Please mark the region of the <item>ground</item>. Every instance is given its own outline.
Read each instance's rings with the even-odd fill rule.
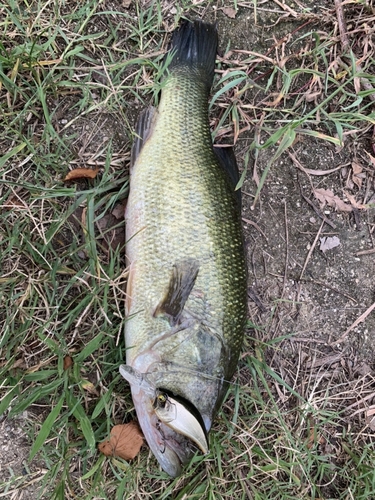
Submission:
[[[58,59],[60,43],[65,53],[55,73],[58,84],[49,83],[43,95],[41,80],[47,73],[42,69],[33,74],[40,96],[20,84],[28,76],[16,71],[16,60],[0,58],[1,104],[7,117],[0,166],[4,171],[0,194],[2,200],[0,238],[3,249],[2,274],[1,367],[4,372],[0,427],[0,498],[55,498],[322,498],[326,499],[375,498],[374,476],[375,386],[374,346],[375,342],[374,285],[375,169],[374,114],[374,8],[371,1],[347,2],[344,11],[352,54],[343,52],[342,27],[334,1],[273,1],[223,2],[202,6],[202,2],[102,2],[99,15],[92,15],[96,7],[88,3],[78,31],[66,3],[61,8],[63,38],[39,57]],[[240,172],[245,174],[242,189],[243,218],[248,268],[249,323],[236,379],[213,430],[213,454],[204,462],[197,460],[187,477],[169,483],[145,448],[129,468],[122,462],[95,455],[95,440],[104,439],[111,424],[134,416],[131,399],[123,400],[124,387],[112,372],[125,355],[122,337],[124,268],[122,218],[132,135],[137,116],[152,98],[152,87],[169,34],[180,14],[217,22],[220,41],[218,80],[233,71],[232,79],[216,83],[213,93],[238,77],[215,101],[210,117],[217,143],[234,144]],[[60,420],[50,435],[45,429],[45,442],[51,447],[35,449],[33,461],[28,458],[47,416],[59,400],[58,382],[66,393]],[[77,167],[100,168],[99,180],[78,179],[75,184],[62,183],[67,171]],[[21,30],[1,5],[0,12],[15,24],[9,39],[21,42]],[[10,58],[11,46],[5,38],[6,28],[2,23],[4,51]],[[53,18],[53,8],[47,3],[39,18],[47,23],[46,11]],[[31,157],[23,156],[22,148],[7,156],[22,140]],[[90,432],[96,433],[85,458],[82,443],[90,440]],[[73,34],[87,37],[75,47]],[[21,86],[16,92],[8,82],[12,80]],[[64,365],[69,357],[75,361],[72,367]],[[24,113],[22,125],[17,120],[17,113]],[[88,243],[90,237],[98,242],[96,247]],[[135,57],[131,66],[121,63]]]

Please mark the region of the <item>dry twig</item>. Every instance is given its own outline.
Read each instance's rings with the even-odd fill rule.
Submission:
[[[363,321],[364,321],[369,314],[375,309],[375,301],[362,315],[358,317],[356,321],[345,331],[343,335],[342,335],[335,341],[329,344],[331,346],[335,346],[343,341],[350,332],[351,331]]]

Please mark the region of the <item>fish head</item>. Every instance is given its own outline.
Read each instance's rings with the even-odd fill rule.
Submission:
[[[126,365],[120,365],[120,374],[130,383],[133,401],[136,410],[139,423],[149,447],[165,472],[174,478],[182,474],[182,466],[188,463],[198,448],[204,453],[208,453],[208,447],[207,434],[202,423],[194,412],[190,411],[185,405],[162,390],[155,388],[147,378],[147,374],[143,374]]]

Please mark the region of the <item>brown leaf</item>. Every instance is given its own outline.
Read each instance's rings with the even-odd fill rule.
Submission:
[[[345,191],[344,192],[345,194],[351,204],[353,208],[361,209],[363,210],[368,209],[368,205],[364,205],[356,201],[354,196],[349,193]]]
[[[372,165],[373,166],[375,167],[375,157],[370,154],[366,151],[364,152],[367,154]],[[374,148],[374,154],[375,152],[375,143],[374,141],[373,150]]]
[[[68,355],[64,357],[63,364],[63,369],[66,370],[72,366],[73,364],[73,359],[69,356]]]
[[[109,440],[103,441],[98,445],[99,451],[108,456],[117,456],[127,460],[131,460],[138,454],[143,443],[143,436],[138,425],[135,421],[132,421],[127,424],[117,425],[112,428]]]
[[[361,89],[361,85],[360,78],[358,77],[354,77],[354,87],[357,94],[359,93]]]
[[[11,196],[2,206],[2,207],[7,208],[11,208],[15,209],[17,208],[26,209],[28,208],[26,203],[19,197],[14,195],[15,196]]]
[[[327,204],[329,206],[336,209],[337,211],[344,212],[350,212],[353,210],[352,206],[348,204],[343,201],[330,190],[328,190],[321,188],[317,188],[319,189],[314,189],[314,196],[318,199],[320,203],[322,208]]]
[[[125,211],[127,200],[124,200],[123,202],[116,204],[113,210],[112,211],[112,215],[118,220],[123,220],[125,215]]]
[[[228,17],[234,19],[236,16],[236,10],[232,8],[228,7],[226,7],[222,9],[223,13]]]
[[[359,189],[361,188],[363,180],[362,175],[359,174],[361,174],[363,170],[361,166],[357,163],[356,162],[352,162],[352,171],[353,169],[352,180],[354,184],[356,184]]]
[[[97,175],[99,171],[99,168],[94,169],[86,168],[76,168],[69,172],[68,173],[64,179],[64,181],[68,181],[78,179],[85,178],[89,178],[94,179]]]
[[[369,408],[371,409],[367,409],[365,413],[366,417],[366,421],[367,425],[371,428],[371,430],[375,431],[375,408]]]
[[[124,6],[127,10],[129,8],[132,2],[132,0],[123,0],[122,2],[123,8]]]

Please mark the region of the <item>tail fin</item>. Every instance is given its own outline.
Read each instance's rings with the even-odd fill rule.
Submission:
[[[170,44],[169,51],[174,55],[169,67],[170,71],[174,68],[183,66],[200,71],[201,75],[209,89],[212,86],[218,41],[216,26],[212,24],[205,23],[199,20],[192,22],[184,20],[179,27],[173,34]]]

